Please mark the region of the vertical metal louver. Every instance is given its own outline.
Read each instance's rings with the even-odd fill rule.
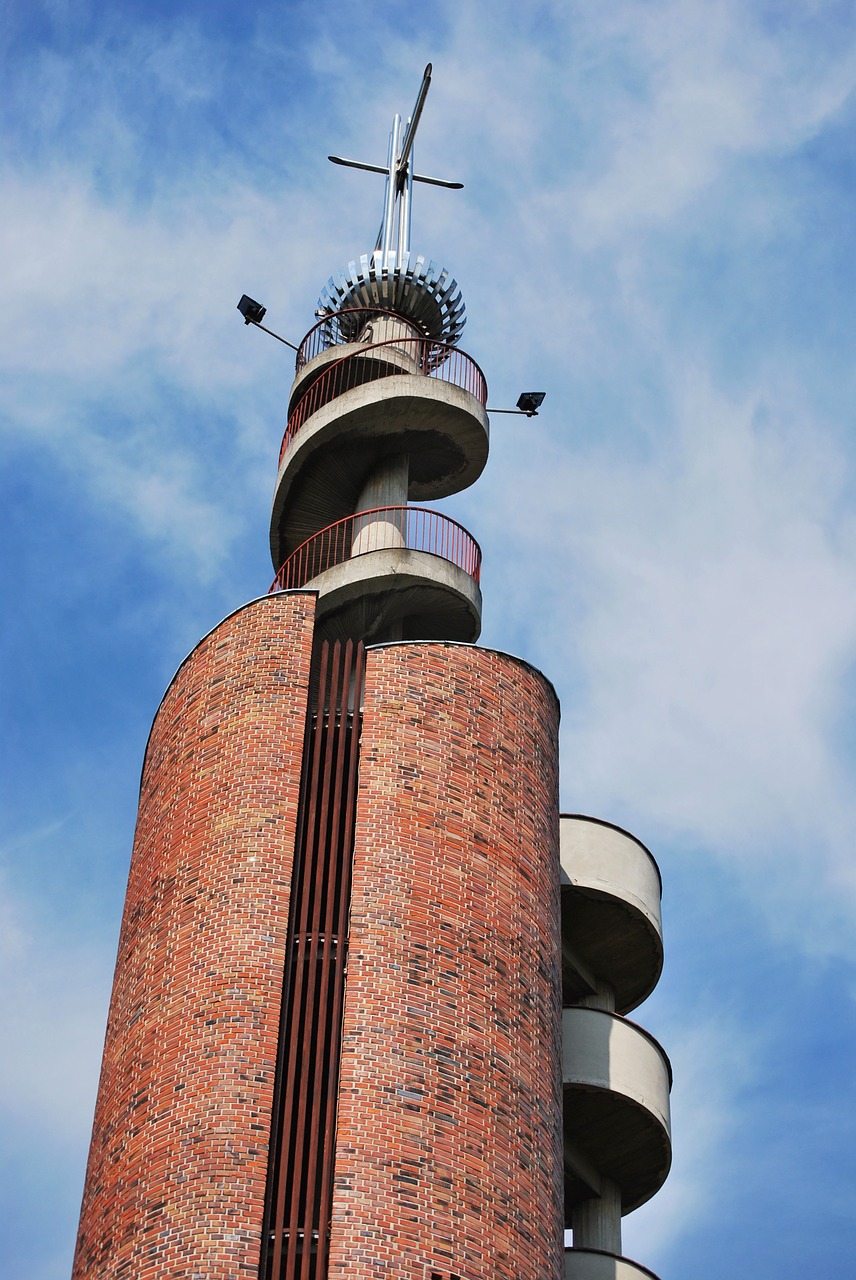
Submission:
[[[326,1270],[332,1193],[335,1122],[357,780],[360,709],[364,663],[363,645],[349,642],[320,645],[306,737],[292,893],[261,1268],[261,1280],[323,1280]]]

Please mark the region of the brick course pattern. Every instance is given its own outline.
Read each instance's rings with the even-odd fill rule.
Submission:
[[[258,1273],[284,960],[315,602],[313,594],[268,596],[234,613],[204,639],[181,667],[160,706],[148,745],[74,1268],[73,1280],[230,1280]]]
[[[368,652],[353,875],[329,1272],[330,1280],[449,1280],[559,1280],[563,1267],[560,1036],[557,748],[558,706],[545,678],[514,659],[487,650],[441,644],[388,645]]]

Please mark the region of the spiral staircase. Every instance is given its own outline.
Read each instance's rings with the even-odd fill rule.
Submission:
[[[471,484],[481,473],[488,455],[487,387],[476,361],[443,340],[443,325],[428,329],[417,281],[414,309],[421,319],[384,310],[382,304],[324,314],[301,342],[280,457],[271,521],[271,554],[277,573],[271,590],[308,587],[318,591],[318,635],[330,639],[358,638],[370,642],[410,639],[476,641],[481,627],[480,549],[465,529],[439,512],[407,504],[450,496]],[[409,294],[397,298],[406,307]]]
[[[560,816],[565,1194],[565,1222],[574,1240],[565,1253],[565,1280],[637,1280],[654,1274],[621,1254],[621,1218],[657,1193],[669,1171],[671,1159],[670,1110],[671,1067],[665,1053],[653,1037],[625,1016],[649,995],[659,979],[663,960],[659,871],[649,851],[630,834],[610,824],[578,815]]]

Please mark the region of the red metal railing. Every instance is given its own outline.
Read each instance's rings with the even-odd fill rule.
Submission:
[[[421,551],[441,557],[464,571],[478,584],[480,577],[481,551],[477,543],[461,525],[436,511],[412,506],[375,508],[357,513],[328,526],[304,541],[283,564],[270,588],[270,592],[299,588],[326,570],[353,558],[373,551],[394,548]]]
[[[324,315],[303,338],[296,356],[295,370],[298,374],[303,366],[322,352],[338,345],[357,341],[360,335],[375,318],[399,320],[411,329],[416,327],[412,320],[395,312],[378,308],[357,307],[341,309]]]
[[[487,401],[487,385],[481,369],[471,357],[456,348],[424,338],[406,338],[368,345],[332,364],[306,388],[290,414],[283,439],[279,457],[280,466],[288,445],[307,420],[324,405],[351,389],[390,376],[427,377],[457,386],[470,393],[484,406]]]

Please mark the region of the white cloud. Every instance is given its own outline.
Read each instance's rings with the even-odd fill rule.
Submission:
[[[502,474],[487,478],[472,526],[489,540],[497,567],[488,566],[489,591],[506,590],[505,612],[529,621],[518,645],[556,681],[563,699],[562,760],[565,805],[624,823],[636,831],[715,851],[766,909],[770,927],[812,953],[853,955],[855,809],[852,760],[841,750],[841,718],[856,652],[856,527],[848,505],[853,461],[837,434],[821,421],[799,384],[776,362],[747,390],[724,390],[702,365],[685,364],[664,346],[660,365],[666,393],[656,431],[626,447],[626,433],[608,428],[601,440],[562,438],[560,422],[572,410],[547,404],[530,450],[500,443]]]
[[[848,412],[824,390],[849,368],[848,330],[835,329],[828,279],[814,281],[813,314],[778,287],[794,318],[778,329],[777,292],[757,306],[773,281],[752,275],[755,256],[788,228],[775,269],[785,279],[796,244],[815,233],[800,177],[765,183],[763,165],[776,165],[840,117],[856,83],[856,40],[821,6],[800,4],[776,21],[753,5],[671,0],[657,5],[544,7],[550,37],[508,69],[508,51],[467,7],[454,20],[452,67],[461,104],[459,148],[472,154],[480,123],[478,172],[491,172],[503,196],[487,220],[473,208],[465,255],[492,264],[468,300],[486,350],[495,352],[491,403],[511,403],[524,380],[549,389],[531,447],[520,447],[510,422],[497,420],[492,469],[468,504],[489,555],[505,562],[485,574],[512,594],[519,648],[538,661],[564,694],[563,768],[577,806],[713,849],[768,906],[770,927],[792,933],[808,951],[852,953],[854,768],[840,748],[840,705],[856,649],[856,538],[849,506],[853,467],[846,420],[826,420],[826,411]],[[715,273],[736,240],[745,259],[733,274],[756,304],[757,323],[735,358],[730,315],[706,302],[699,256],[708,253]],[[811,363],[800,346],[815,323],[832,337]]]
[[[608,817],[620,811],[718,850],[751,875],[763,874],[773,916],[788,902],[787,922],[813,902],[820,915],[804,937],[810,947],[851,947],[847,904],[835,892],[851,879],[852,775],[838,760],[834,738],[840,682],[856,652],[856,547],[851,520],[835,517],[847,465],[833,444],[761,389],[738,403],[716,392],[698,372],[687,376],[674,433],[646,464],[595,453],[554,460],[552,477],[542,477],[541,508],[523,534],[528,545],[553,539],[551,599],[561,601],[563,576],[584,608],[571,618],[561,609],[547,621],[540,648],[561,650],[573,628],[576,661],[581,665],[585,691],[564,711],[563,760],[576,802]],[[560,529],[568,559],[555,544]]]
[[[435,50],[422,34],[385,36],[380,69],[369,78],[351,37],[366,21],[355,4],[335,32],[302,33],[288,55],[313,73],[297,86],[278,134],[280,84],[271,81],[269,114],[234,114],[248,154],[173,154],[163,170],[146,151],[139,87],[183,106],[218,100],[224,46],[185,26],[27,65],[37,148],[2,176],[0,359],[7,373],[0,408],[12,439],[25,432],[79,488],[81,508],[111,506],[128,514],[128,557],[156,545],[195,590],[228,554],[268,486],[290,378],[288,360],[270,339],[242,328],[234,306],[243,290],[267,302],[272,328],[298,338],[326,276],[374,240],[382,186],[369,176],[301,168],[305,156],[383,154],[391,111],[409,109],[423,64],[433,56],[436,78],[420,134],[418,167],[467,182],[464,193],[418,191],[413,238],[463,279],[475,343],[501,404],[528,384],[549,390],[539,423],[497,422],[492,468],[471,497],[472,528],[507,587],[485,601],[499,625],[491,638],[539,662],[564,698],[563,765],[577,807],[703,848],[739,872],[776,927],[809,951],[848,952],[854,896],[852,762],[835,744],[843,682],[856,645],[856,554],[850,502],[849,416],[827,424],[782,345],[760,327],[751,344],[765,355],[738,376],[722,357],[722,315],[686,316],[674,304],[710,223],[723,253],[737,234],[751,250],[789,224],[796,247],[809,233],[784,179],[768,188],[757,164],[779,162],[836,118],[854,86],[853,36],[846,24],[824,30],[825,5],[795,4],[768,30],[753,4],[619,1],[609,4],[439,5]],[[7,895],[2,968],[7,1054],[0,1077],[10,1108],[86,1146],[111,957],[53,936],[21,899]],[[739,1029],[713,1019],[662,1037],[675,1063],[675,1170],[661,1195],[627,1224],[628,1251],[647,1264],[708,1211],[712,1190],[735,1175],[727,1155],[753,1050]],[[193,590],[164,601],[158,636],[188,630]],[[831,382],[851,358],[832,344],[816,375]],[[70,1044],[70,1066],[58,1076],[58,1042]],[[249,75],[258,74],[257,51],[242,45]],[[795,332],[800,343],[816,320],[806,313]],[[270,32],[281,38],[281,14],[270,11]]]
[[[0,884],[0,936],[4,942],[0,956],[0,1020],[4,1029],[0,1054],[0,1105],[8,1121],[19,1132],[29,1127],[34,1145],[41,1145],[47,1136],[82,1147],[88,1137],[94,1102],[109,985],[107,977],[111,956],[88,940],[64,938],[39,919],[34,906],[13,893],[5,879]]]
[[[0,363],[8,370],[0,397],[0,420],[11,441],[51,449],[55,462],[72,473],[89,498],[126,511],[138,532],[185,560],[189,557],[209,579],[253,505],[261,468],[265,468],[264,492],[272,479],[293,357],[270,338],[243,328],[235,306],[243,290],[259,292],[254,282],[267,280],[275,327],[291,338],[302,333],[307,309],[324,278],[314,261],[300,254],[314,218],[311,202],[296,194],[279,203],[235,187],[225,195],[181,189],[140,213],[97,195],[88,180],[61,169],[33,178],[5,174],[0,182],[7,214],[0,236],[0,252],[8,265],[0,291]],[[283,261],[271,261],[271,248],[283,247]],[[240,494],[249,486],[255,495],[241,504]],[[222,423],[232,418],[228,436]]]
[[[698,1020],[693,1026],[669,1032],[667,1048],[675,1076],[671,1100],[673,1144],[673,1164],[667,1181],[655,1197],[622,1221],[622,1254],[648,1266],[661,1268],[671,1249],[679,1244],[690,1223],[696,1226],[709,1220],[723,1200],[735,1177],[733,1144],[744,1104],[741,1095],[757,1073],[756,1050],[746,1029],[732,1025],[721,1016]]]
[[[450,17],[447,45],[437,59],[437,94],[454,112],[455,128],[427,119],[422,131],[433,155],[446,156],[469,185],[463,200],[474,223],[467,260],[480,261],[498,229],[490,259],[506,265],[506,281],[523,300],[530,280],[553,311],[575,281],[579,256],[607,252],[614,264],[648,250],[639,238],[684,223],[689,209],[702,218],[711,195],[722,217],[739,185],[756,186],[756,228],[782,214],[756,169],[750,174],[739,166],[778,159],[800,147],[838,116],[856,89],[856,38],[820,6],[797,3],[777,19],[740,0],[664,0],[656,5],[620,0],[608,5],[540,4],[528,21],[514,4],[495,5],[493,22],[483,21],[480,5],[458,6]],[[448,201],[437,217],[446,228],[461,218],[460,204]],[[490,205],[494,229],[468,201],[476,189]]]
[[[811,15],[766,29],[761,13],[737,0],[671,0],[655,6],[627,3],[611,6],[606,21],[589,23],[588,38],[612,47],[618,61],[632,69],[624,84],[603,101],[603,142],[600,163],[576,201],[574,216],[583,240],[617,239],[643,224],[667,222],[682,212],[687,202],[710,188],[732,159],[788,151],[806,140],[839,111],[856,85],[856,41],[806,41]],[[815,37],[823,35],[815,22]]]
[[[235,290],[239,278],[263,279],[272,275],[282,291],[289,274],[271,262],[271,249],[281,245],[298,277],[298,288],[311,291],[311,264],[303,266],[293,247],[306,239],[312,215],[306,198],[290,196],[280,204],[238,187],[216,194],[210,174],[201,190],[174,190],[143,212],[96,194],[90,182],[71,171],[59,170],[31,178],[4,174],[0,183],[7,211],[0,247],[9,266],[3,280],[3,309],[0,325],[3,363],[14,369],[87,381],[109,378],[113,384],[125,375],[127,362],[144,354],[154,357],[187,387],[202,395],[246,381],[248,359],[257,369],[262,360],[241,344]]]

